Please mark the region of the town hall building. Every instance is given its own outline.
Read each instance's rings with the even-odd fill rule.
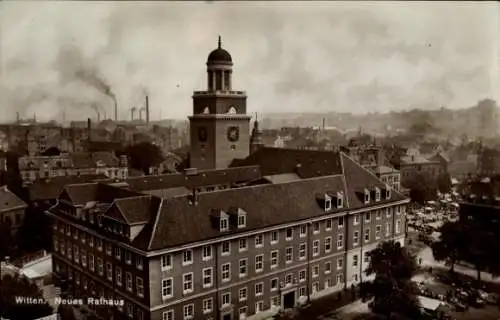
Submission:
[[[56,277],[69,284],[66,291],[77,298],[90,295],[125,301],[123,306],[94,308],[97,313],[108,315],[110,311],[134,320],[264,319],[283,309],[290,309],[325,294],[337,292],[365,280],[369,253],[383,240],[393,240],[404,244],[406,205],[410,201],[341,151],[319,151],[267,148],[263,146],[259,125],[256,120],[250,133],[251,118],[247,113],[246,92],[232,90],[233,61],[230,54],[223,48],[219,37],[218,47],[209,54],[207,62],[207,90],[193,92],[193,114],[190,118],[191,148],[188,169],[181,173],[143,177],[131,177],[119,183],[107,181],[66,185],[59,195],[57,204],[46,213],[54,219],[52,260]]]

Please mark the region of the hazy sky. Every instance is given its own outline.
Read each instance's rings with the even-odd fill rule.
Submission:
[[[91,70],[103,77],[117,96],[121,118],[129,117],[128,108],[141,103],[144,92],[149,92],[153,118],[164,117],[184,117],[191,113],[191,95],[193,90],[202,90],[206,87],[205,64],[208,53],[216,47],[218,33],[222,36],[224,48],[232,54],[234,63],[233,89],[247,90],[249,112],[346,111],[361,113],[375,111],[401,110],[415,107],[432,108],[443,105],[452,108],[469,107],[484,98],[497,98],[500,87],[498,62],[500,38],[499,18],[500,12],[495,2],[392,3],[332,2],[209,2],[140,2],[4,2],[0,3],[0,120],[14,119],[16,107],[23,115],[37,114],[37,119],[61,118],[61,109],[66,109],[67,118],[94,116],[90,104],[102,104],[110,117],[113,109],[111,99],[74,75],[77,69]]]

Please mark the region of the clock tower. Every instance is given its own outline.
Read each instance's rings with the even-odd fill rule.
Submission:
[[[246,105],[247,97],[245,91],[236,91],[232,89],[232,56],[222,48],[221,38],[219,36],[218,47],[209,54],[207,61],[207,91],[194,91],[193,96],[193,115],[189,117],[190,125],[190,167],[201,169],[218,169],[227,168],[233,159],[248,157],[250,149],[250,123],[251,117],[246,114]]]

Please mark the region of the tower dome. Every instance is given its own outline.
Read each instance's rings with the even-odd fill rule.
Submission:
[[[207,61],[207,65],[216,64],[225,64],[232,65],[232,58],[229,52],[222,48],[221,45],[221,38],[219,35],[218,42],[218,48],[212,51],[209,55]]]

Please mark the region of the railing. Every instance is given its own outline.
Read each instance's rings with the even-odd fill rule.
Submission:
[[[227,90],[218,90],[214,91],[194,91],[193,95],[205,95],[222,94],[232,94],[245,95],[246,93],[246,91]]]

